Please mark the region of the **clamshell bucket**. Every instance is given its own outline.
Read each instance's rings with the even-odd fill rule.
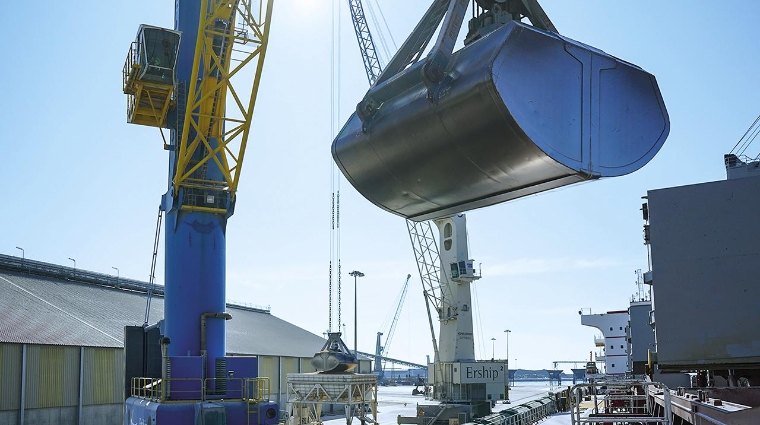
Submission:
[[[659,151],[669,132],[669,118],[655,77],[638,67],[576,41],[515,21],[507,24],[453,54],[446,79],[434,90],[424,76],[423,61],[419,61],[382,83],[372,87],[358,109],[362,115],[353,114],[333,142],[332,151],[335,162],[352,185],[365,197],[378,206],[396,214],[416,221],[445,216],[491,205],[586,180],[624,175],[643,167]],[[383,101],[370,113],[362,113],[367,100],[376,95]]]

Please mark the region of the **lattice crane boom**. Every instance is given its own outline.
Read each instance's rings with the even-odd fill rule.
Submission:
[[[182,209],[225,214],[231,215],[241,172],[268,42],[273,0],[252,5],[249,0],[203,0],[201,10],[206,11],[200,19],[186,105],[178,105],[184,118],[181,124],[176,165],[173,177],[173,190],[176,197],[184,189],[187,195],[204,195],[181,197]],[[251,66],[255,67],[252,87],[243,87],[233,83],[234,77]],[[232,99],[232,112],[227,111],[226,102],[229,94]]]
[[[381,73],[382,69],[377,53],[376,46],[368,25],[361,0],[348,0],[350,12],[355,33],[362,57],[368,81],[370,86],[374,85]]]
[[[400,314],[402,310],[404,302],[406,297],[409,281],[411,277],[411,274],[408,274],[404,283],[396,309],[385,343],[381,348],[381,355],[387,356],[388,349],[395,333],[396,328]]]

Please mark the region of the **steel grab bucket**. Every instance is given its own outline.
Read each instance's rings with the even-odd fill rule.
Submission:
[[[386,97],[373,116],[361,118],[354,112],[331,145],[333,158],[349,182],[366,198],[383,209],[413,220],[436,218],[490,205],[586,180],[628,174],[644,166],[659,151],[669,132],[669,118],[655,77],[638,67],[593,48],[550,32],[541,31],[523,23],[512,22],[454,53],[448,80],[432,92],[426,84],[420,61],[388,80],[371,88],[367,96],[381,90],[392,95]]]

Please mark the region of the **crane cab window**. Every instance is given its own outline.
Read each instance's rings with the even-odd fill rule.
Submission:
[[[139,79],[143,81],[169,85],[173,85],[175,77],[175,69],[180,39],[180,32],[157,27],[141,25],[138,34],[136,42],[138,46],[138,61],[141,71]]]

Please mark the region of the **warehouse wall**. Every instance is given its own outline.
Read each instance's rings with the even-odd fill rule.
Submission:
[[[285,409],[285,405],[287,401],[287,373],[304,373],[315,372],[314,368],[311,364],[311,357],[305,358],[268,356],[258,356],[259,377],[269,377],[270,383],[271,400],[277,402],[281,411]]]
[[[123,396],[122,384],[123,366],[123,350],[119,348],[103,348],[45,345],[0,343],[0,425],[15,425],[20,423],[23,414],[23,425],[48,424],[74,425],[79,423],[80,414],[82,424],[121,424]]]
[[[26,344],[0,343],[0,425],[19,425],[22,413],[24,417],[24,425],[48,424],[79,425],[80,405],[83,425],[117,425],[122,423],[124,396],[124,354],[122,348],[83,347]],[[287,373],[315,373],[310,358],[267,356],[258,356],[259,376],[270,378],[270,398],[279,404],[281,411],[285,409],[287,400]],[[21,408],[22,386],[24,386],[24,403],[23,414]]]

